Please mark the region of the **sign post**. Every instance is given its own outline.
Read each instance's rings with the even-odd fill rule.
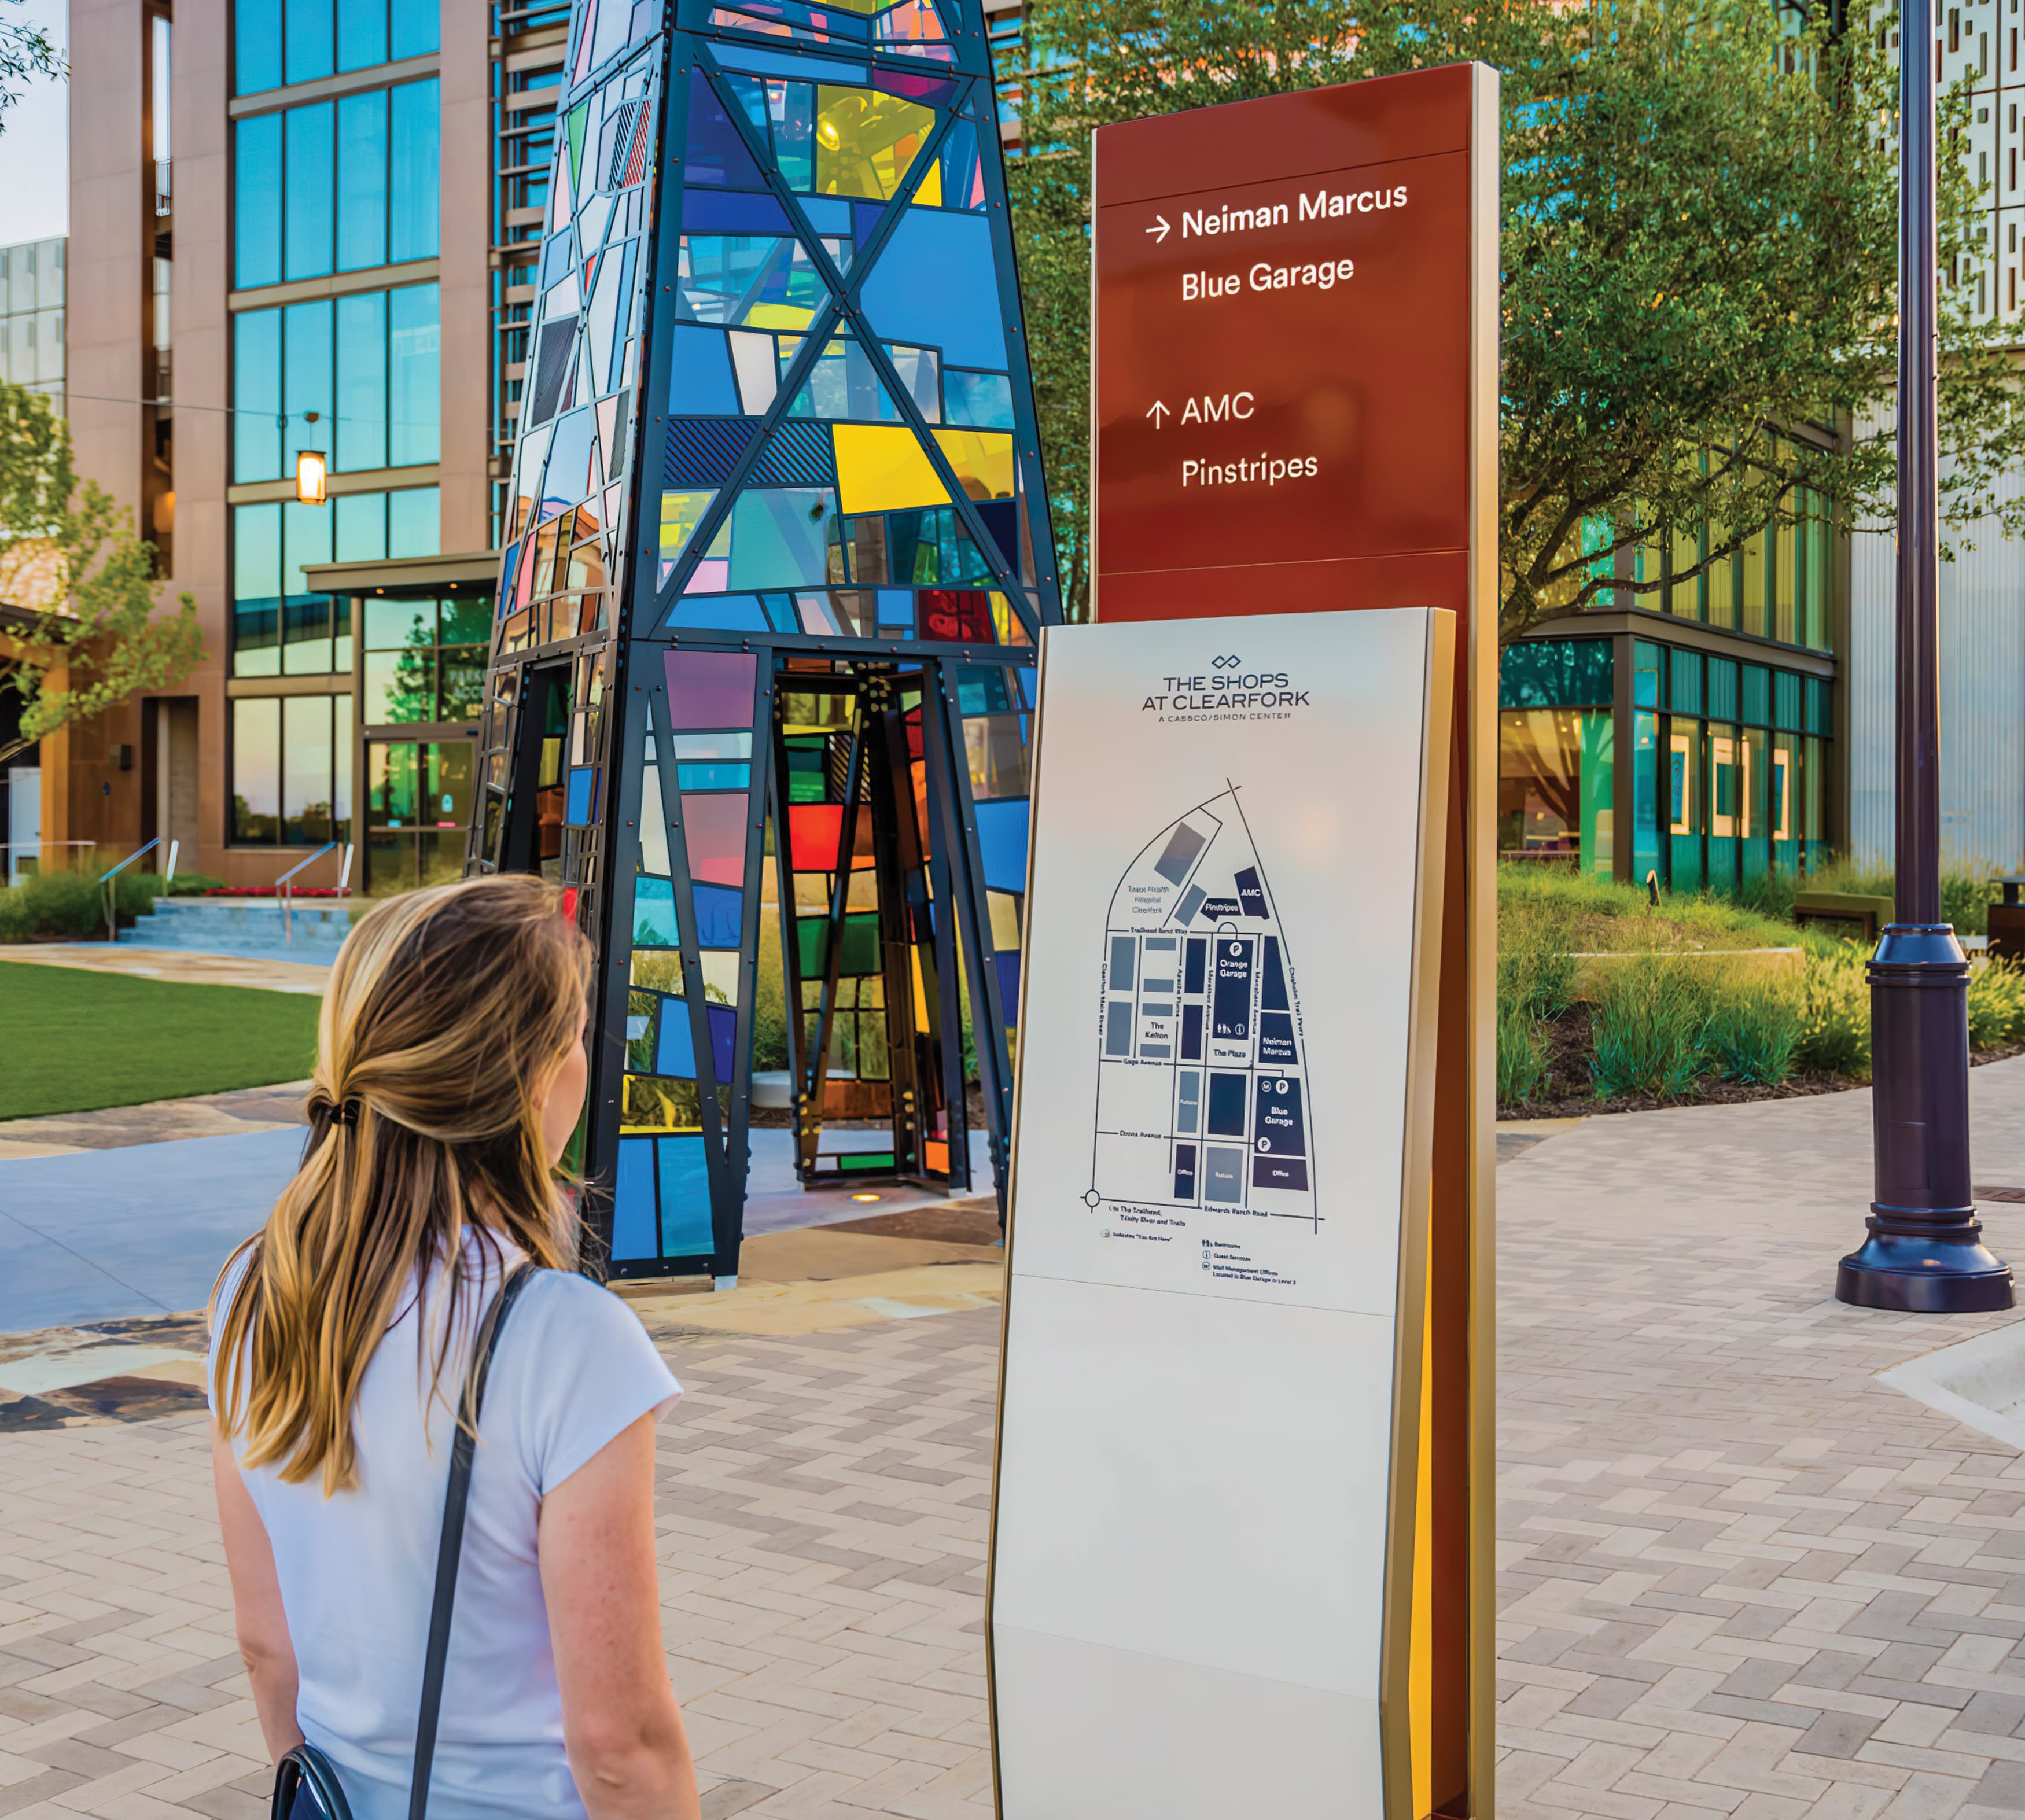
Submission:
[[[990,1620],[994,1759],[1008,1820],[1120,1813],[1488,1817],[1491,1811],[1498,96],[1494,72],[1457,66],[1104,127],[1095,135],[1094,534],[1097,624],[1044,637]]]

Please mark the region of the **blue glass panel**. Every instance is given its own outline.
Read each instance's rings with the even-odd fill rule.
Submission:
[[[292,473],[297,453],[311,449],[329,454],[332,447],[333,403],[332,304],[325,299],[288,306],[283,313],[283,407],[287,417],[282,452],[285,472]],[[318,414],[317,422],[306,421],[311,412]]]
[[[792,230],[788,215],[777,200],[770,194],[698,189],[686,192],[682,200],[681,220],[683,231],[788,234]]]
[[[700,948],[736,948],[741,945],[743,895],[740,890],[699,884],[693,890]],[[682,789],[724,787],[715,785],[693,785],[689,774],[693,771],[723,771],[740,773],[739,787],[742,787],[749,767],[737,765],[711,766],[680,766]]]
[[[439,0],[392,0],[390,55],[394,61],[434,52],[439,49]]]
[[[1024,891],[1030,806],[1025,799],[1005,799],[976,803],[977,836],[987,888],[1016,892]]]
[[[684,791],[747,790],[751,784],[749,764],[733,763],[694,763],[678,765],[678,787]],[[707,937],[699,936],[704,946],[736,946],[736,914],[733,916],[733,937],[728,942],[714,943]],[[700,886],[698,913],[700,923],[702,917]],[[724,894],[735,898],[736,893]]]
[[[1020,952],[1015,950],[994,953],[994,961],[998,980],[1001,1013],[1009,1025],[1017,1016],[1020,961]]]
[[[861,297],[873,328],[883,340],[941,347],[946,364],[987,368],[1005,367],[1007,359],[1005,329],[998,290],[988,221],[983,217],[910,206],[862,285]]]
[[[763,632],[773,628],[757,599],[750,595],[679,596],[664,622],[670,629],[701,629]],[[790,625],[783,629],[799,631],[799,625]]]
[[[285,80],[289,85],[329,76],[333,70],[333,0],[285,0]]]
[[[633,931],[634,944],[641,947],[674,947],[679,944],[671,882],[667,879],[642,876],[635,881]],[[661,1039],[665,1048],[670,1019],[663,1017]],[[657,1071],[664,1073],[673,1072],[662,1066]]]
[[[391,99],[389,259],[398,262],[437,256],[439,248],[439,82],[434,79],[400,86],[390,91]]]
[[[766,619],[773,630],[797,633],[801,628],[792,595],[768,594],[761,597]]]
[[[577,506],[588,492],[589,463],[595,431],[595,413],[588,406],[568,414],[556,423],[542,491],[541,515],[544,517]]]
[[[662,1253],[666,1257],[709,1255],[714,1248],[707,1165],[701,1135],[661,1138],[655,1140],[659,1157],[662,1210]]]
[[[388,463],[387,354],[387,292],[373,292],[336,300],[338,388],[336,467],[340,470],[377,469]]]
[[[823,583],[826,581],[828,527],[835,517],[834,497],[822,490],[782,489],[746,492],[734,503],[730,524],[730,588],[754,590]]]
[[[436,487],[403,489],[387,495],[388,509],[388,557],[432,556],[440,553],[439,490]]]
[[[1012,430],[1015,427],[1009,376],[1005,374],[946,369],[943,377],[944,421],[950,425]]]
[[[243,289],[280,282],[282,205],[282,114],[274,113],[242,119],[235,123],[235,285]]]
[[[576,826],[587,825],[592,819],[593,790],[596,772],[591,767],[572,769],[568,774],[565,825]]]
[[[689,182],[751,190],[763,190],[766,186],[737,127],[700,69],[692,69],[685,175]]]
[[[439,285],[405,286],[388,294],[389,333],[388,336],[390,461],[395,466],[435,462],[440,456],[440,308]]]
[[[713,1067],[717,1081],[722,1083],[729,1083],[732,1077],[737,1018],[736,1008],[712,1004],[706,1008],[711,1042]]]
[[[340,236],[336,258],[338,270],[368,269],[387,263],[388,90],[377,90],[341,98],[338,109],[339,160],[338,166]]]
[[[669,410],[671,415],[739,415],[741,410],[726,333],[722,330],[680,324],[674,328]]]
[[[847,200],[836,197],[810,197],[803,200],[801,205],[811,225],[823,236],[847,237],[851,232],[851,204]]]
[[[1021,697],[1030,709],[1036,704],[1038,698],[1038,671],[1031,667],[1024,667],[1016,671]]]
[[[835,60],[763,50],[742,43],[714,40],[711,48],[718,63],[727,68],[748,71],[763,75],[802,78],[831,83],[844,82],[865,83],[868,72],[864,64],[845,63]]]
[[[334,196],[334,115],[332,103],[324,102],[288,110],[285,114],[286,205],[283,213],[284,243],[283,277],[288,281],[327,274],[332,270]]]
[[[384,0],[340,0],[336,35],[336,68],[345,72],[369,68],[388,61],[388,6]],[[411,9],[434,15],[435,7],[421,0],[392,0],[396,17]]]
[[[236,90],[242,96],[280,86],[282,80],[282,26],[281,0],[239,0],[233,8]]]
[[[623,1138],[619,1141],[614,1186],[612,1255],[615,1260],[629,1260],[654,1257],[656,1254],[652,1138]]]
[[[281,477],[281,311],[271,309],[241,313],[233,318],[234,359],[233,395],[238,414],[233,418],[233,480],[243,483]]]
[[[663,999],[657,1037],[656,1072],[665,1077],[693,1079],[696,1073],[689,1005],[680,999]]]

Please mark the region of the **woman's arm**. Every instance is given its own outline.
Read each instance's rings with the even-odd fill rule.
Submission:
[[[240,1650],[248,1669],[261,1730],[270,1756],[276,1762],[303,1739],[296,1722],[297,1666],[282,1602],[270,1539],[237,1468],[230,1446],[214,1421],[212,1429],[214,1476]]]
[[[638,1418],[542,1499],[538,1532],[539,1563],[561,1696],[565,1743],[577,1789],[593,1820],[699,1820],[698,1794],[682,1717],[668,1676],[663,1644],[653,1514],[654,1425],[652,1414]]]

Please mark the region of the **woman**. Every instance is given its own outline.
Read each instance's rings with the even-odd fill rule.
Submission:
[[[555,1172],[583,1104],[589,949],[539,880],[512,875],[421,890],[379,906],[357,925],[336,961],[322,1010],[306,1161],[261,1232],[230,1262],[213,1296],[211,1373],[215,1480],[239,1637],[266,1745],[276,1759],[305,1739],[333,1760],[356,1820],[404,1818],[457,1399],[476,1325],[505,1274],[524,1258],[540,1267],[501,1333],[480,1421],[429,1803],[431,1820],[694,1818],[699,1812],[692,1763],[662,1649],[652,1506],[655,1417],[681,1392],[630,1309],[571,1271],[575,1234]]]

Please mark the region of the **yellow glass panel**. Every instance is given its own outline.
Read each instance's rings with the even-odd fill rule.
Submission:
[[[1020,932],[1016,900],[1012,894],[990,891],[987,895],[993,947],[997,952],[1016,952],[1020,946]]]
[[[934,111],[902,98],[867,90],[819,86],[816,124],[816,188],[818,193],[886,200],[894,197],[934,128]]]
[[[756,329],[799,330],[806,329],[814,319],[814,311],[810,307],[779,303],[759,303],[748,307],[742,320],[746,325]],[[792,349],[784,349],[784,358],[792,357]]]
[[[660,532],[660,557],[665,564],[678,560],[715,498],[715,490],[663,491],[661,502]]]
[[[950,497],[925,452],[909,428],[898,425],[875,425],[838,423],[833,431],[841,511],[847,515],[946,505]]]
[[[741,957],[737,950],[704,949],[700,954],[706,1000],[714,1003],[733,1006],[737,1003]]]
[[[1014,494],[1013,437],[1007,434],[966,429],[936,429],[935,438],[965,493],[973,499],[1010,498]]]
[[[939,207],[943,206],[943,190],[939,164],[932,165],[917,189],[913,200],[917,205]]]
[[[628,1075],[623,1079],[621,1132],[627,1134],[700,1131],[700,1098],[694,1082]]]
[[[680,954],[671,950],[635,950],[630,957],[630,983],[633,987],[656,991],[677,997],[683,996],[683,976]]]

